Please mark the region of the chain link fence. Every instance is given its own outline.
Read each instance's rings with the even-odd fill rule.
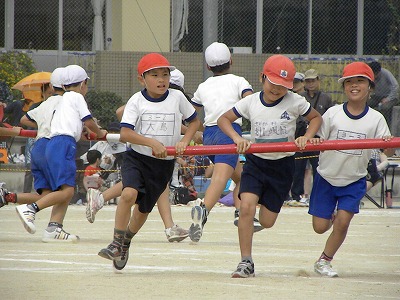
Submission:
[[[192,64],[211,41],[217,40],[225,43],[231,48],[234,59],[233,71],[249,80],[255,89],[259,89],[258,74],[266,57],[271,54],[282,53],[292,58],[298,70],[303,73],[310,68],[316,68],[321,76],[321,87],[338,103],[342,103],[342,92],[337,80],[345,64],[355,60],[369,61],[377,59],[399,79],[400,75],[400,0],[360,0],[356,1],[334,0],[286,0],[282,1],[264,0],[170,0],[169,10],[163,13],[170,13],[170,27],[163,28],[171,37],[170,58],[180,69],[185,70],[187,91],[192,94],[200,82],[210,74],[204,71],[204,63]],[[97,80],[101,73],[97,58],[99,52],[94,51],[95,26],[100,26],[103,36],[102,49],[123,53],[122,49],[113,49],[109,26],[115,26],[115,21],[123,15],[128,16],[125,26],[131,26],[132,34],[140,34],[134,30],[137,21],[128,17],[138,14],[144,19],[142,26],[148,27],[153,33],[142,37],[143,45],[148,40],[157,40],[155,44],[162,44],[155,31],[156,25],[151,23],[152,15],[157,13],[154,7],[166,4],[164,0],[155,0],[150,3],[144,0],[124,2],[113,0],[34,0],[4,1],[0,6],[0,14],[6,19],[0,26],[0,47],[7,51],[25,51],[35,62],[38,70],[52,71],[55,67],[68,64],[78,64],[85,68],[91,78],[90,89],[112,91],[125,99],[140,87],[134,83],[134,71],[137,60],[125,65],[132,71],[115,70],[107,75],[101,74],[102,80]],[[123,82],[122,77],[131,77],[126,88],[109,88],[104,81]],[[248,59],[245,55],[259,55],[260,59]],[[123,2],[124,12],[115,8]]]

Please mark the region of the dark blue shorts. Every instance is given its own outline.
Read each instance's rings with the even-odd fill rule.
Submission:
[[[42,190],[45,189],[51,190],[50,177],[49,170],[47,162],[45,155],[46,149],[49,139],[45,138],[40,138],[34,142],[33,146],[31,150],[31,170],[34,180],[34,187],[37,192],[41,195]]]
[[[164,191],[172,176],[175,164],[175,160],[166,160],[154,158],[146,155],[143,155],[133,150],[129,150],[125,152],[121,169],[123,188],[129,187],[138,191],[138,196],[136,202],[139,206],[139,211],[142,213],[150,213],[161,195]]]
[[[312,191],[310,196],[309,213],[314,216],[326,219],[331,219],[331,218],[336,206],[338,210],[345,210],[355,214],[359,212],[359,207],[361,199],[363,198],[366,192],[366,178],[364,177],[346,186],[338,187],[332,185],[328,182],[317,172],[313,178],[313,184]]]
[[[221,145],[234,144],[233,140],[228,136],[224,133],[222,131],[218,126],[206,126],[204,130],[203,137],[203,145]],[[233,154],[224,154],[222,155],[210,155],[208,156],[213,163],[224,163],[236,168],[237,163],[239,155]],[[241,127],[237,123],[232,124],[234,129],[238,134],[242,135]]]
[[[76,141],[72,136],[61,135],[51,138],[47,145],[45,154],[48,166],[48,171],[50,175],[50,182],[52,191],[58,190],[62,185],[66,185],[70,186],[75,187],[76,183],[76,163],[75,159],[76,153]]]
[[[247,192],[255,194],[259,196],[259,201],[258,203],[264,206],[269,210],[276,213],[279,213],[284,201],[286,200],[292,184],[294,171],[294,157],[292,156],[287,157],[276,160],[271,160],[263,159],[251,154],[248,154],[243,169],[240,186],[239,197],[241,193]]]

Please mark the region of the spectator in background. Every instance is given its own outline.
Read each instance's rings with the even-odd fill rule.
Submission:
[[[373,71],[375,78],[375,87],[367,103],[370,107],[375,109],[381,112],[384,116],[389,126],[391,125],[392,111],[394,106],[398,104],[399,96],[398,94],[399,90],[399,85],[396,79],[390,71],[386,69],[381,67],[381,65],[378,61],[372,61],[369,65]]]
[[[292,197],[294,201],[290,201],[289,206],[308,206],[309,199],[309,195],[305,194],[304,187],[305,172],[308,161],[310,162],[314,174],[316,173],[316,169],[318,165],[318,161],[319,152],[304,152],[296,154],[294,179],[291,191]],[[313,69],[309,69],[304,73],[305,88],[305,92],[300,93],[300,95],[305,97],[312,107],[322,115],[333,105],[332,99],[328,94],[321,91],[320,88],[320,77],[317,70]],[[309,123],[303,117],[302,121],[306,129]],[[296,124],[298,129],[299,123]],[[298,136],[302,136],[300,132]]]
[[[85,169],[83,181],[83,184],[86,190],[90,188],[100,189],[104,182],[102,178],[100,177],[102,169],[100,166],[102,159],[102,155],[100,151],[96,150],[89,150],[87,153],[87,159],[89,164]]]

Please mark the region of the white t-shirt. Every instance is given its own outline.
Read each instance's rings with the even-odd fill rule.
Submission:
[[[272,104],[267,104],[263,99],[263,92],[258,92],[246,97],[237,103],[233,108],[236,115],[241,116],[247,119],[251,122],[251,142],[256,143],[291,142],[295,140],[296,119],[301,115],[306,116],[311,110],[310,103],[303,97],[295,93],[288,91],[284,97]],[[276,153],[255,153],[254,155],[261,157],[259,158],[274,160],[289,156],[294,155],[294,152],[278,152]]]
[[[81,137],[83,126],[83,122],[88,119],[91,118],[91,114],[89,110],[86,102],[82,94],[72,91],[68,91],[63,94],[62,98],[56,107],[51,123],[51,131],[50,138],[59,135],[65,135],[69,136],[74,137],[76,141],[79,141]]]
[[[387,124],[382,114],[375,110],[367,106],[362,114],[358,116],[354,116],[349,113],[347,109],[347,103],[335,106],[330,108],[324,113],[322,126],[317,134],[325,140],[354,140],[380,138],[391,135]],[[319,160],[318,173],[333,186],[345,186],[358,180],[367,175],[367,168],[368,162],[371,156],[372,149],[360,150],[331,150],[321,152]]]
[[[50,125],[55,108],[58,104],[62,97],[61,95],[53,95],[40,104],[39,106],[31,110],[26,113],[28,119],[32,120],[36,122],[38,127],[37,130],[37,134],[35,139],[37,140],[41,138],[50,138],[50,129],[51,131]]]
[[[199,85],[191,101],[195,106],[203,106],[205,115],[204,122],[204,126],[215,126],[219,117],[234,106],[241,99],[244,92],[248,91],[252,91],[252,87],[245,78],[232,74],[227,74],[223,75],[215,76],[209,78]],[[242,120],[238,119],[234,122],[242,125]]]
[[[146,137],[156,139],[165,146],[175,146],[177,142],[181,139],[181,128],[182,120],[189,121],[193,119],[197,114],[194,108],[189,102],[181,91],[170,89],[160,98],[154,99],[148,96],[145,90],[135,93],[128,101],[124,110],[121,122],[121,127],[126,127],[135,130],[137,133]],[[141,154],[153,157],[151,147],[127,143],[127,147],[131,148]],[[173,159],[173,157],[169,157],[166,159]]]

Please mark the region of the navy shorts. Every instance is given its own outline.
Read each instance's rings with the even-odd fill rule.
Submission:
[[[366,178],[364,177],[346,186],[337,187],[332,185],[327,181],[317,172],[313,178],[313,184],[312,191],[310,196],[309,213],[314,216],[326,219],[331,219],[331,218],[336,206],[338,210],[345,210],[355,214],[359,212],[359,207],[361,199],[363,198],[366,192]]]
[[[129,150],[125,152],[121,169],[123,188],[129,187],[138,191],[138,196],[136,202],[139,206],[139,211],[142,213],[150,213],[161,195],[166,188],[172,176],[175,164],[175,160],[166,160],[154,158],[146,155],[141,154],[133,150]]]
[[[217,126],[206,126],[204,130],[203,137],[203,145],[221,145],[234,144],[233,140],[228,136]],[[223,154],[221,155],[210,155],[208,156],[213,163],[223,163],[227,164],[231,166],[235,169],[236,167],[239,155],[237,154]],[[233,128],[238,134],[242,135],[241,126],[233,122]]]
[[[276,213],[279,213],[284,201],[286,200],[292,184],[294,171],[294,157],[292,156],[285,157],[277,160],[271,160],[263,159],[251,154],[248,154],[243,169],[240,186],[239,197],[241,193],[247,192],[255,194],[259,196],[259,201],[258,203],[264,206],[269,210]]]

